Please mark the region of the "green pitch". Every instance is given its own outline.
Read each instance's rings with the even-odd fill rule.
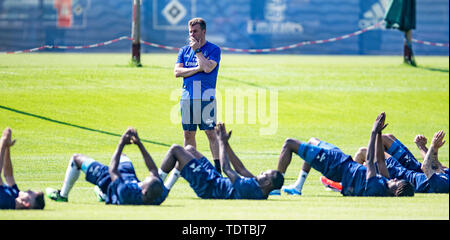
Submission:
[[[306,141],[314,136],[337,145],[345,152],[352,155],[361,146],[367,145],[372,124],[378,113],[385,110],[389,125],[385,132],[394,133],[419,158],[419,152],[412,141],[416,134],[424,134],[430,140],[435,131],[442,129],[449,134],[449,57],[417,57],[418,69],[403,65],[401,56],[301,56],[279,55],[225,55],[221,59],[217,90],[222,95],[218,105],[224,106],[229,93],[266,91],[267,116],[270,116],[270,93],[277,93],[276,103],[277,109],[276,119],[270,123],[257,116],[248,117],[248,99],[244,101],[244,112],[235,110],[226,127],[233,130],[231,144],[249,170],[256,174],[267,169],[275,169],[282,144],[288,136]],[[143,68],[129,67],[130,54],[42,54],[0,55],[0,128],[11,127],[17,142],[12,151],[15,176],[20,189],[43,190],[47,187],[60,188],[69,159],[73,153],[84,153],[107,165],[121,135],[128,126],[135,126],[158,167],[170,144],[183,144],[181,124],[171,119],[171,112],[176,118],[182,79],[174,79],[173,71],[177,53],[166,54],[142,55]],[[312,170],[303,189],[303,196],[270,196],[267,201],[229,200],[200,200],[181,177],[162,206],[107,206],[96,201],[92,185],[85,181],[83,172],[71,193],[68,203],[56,203],[46,198],[45,211],[0,211],[0,219],[449,219],[449,194],[417,194],[412,198],[385,198],[343,197],[338,193],[325,191],[319,180],[320,173]],[[137,146],[127,146],[124,151],[133,160],[139,179],[146,177],[146,169]],[[303,161],[294,155],[286,176],[285,185],[295,181]],[[197,136],[198,149],[211,159],[207,138],[202,131]],[[449,165],[449,143],[439,151],[439,158],[445,165]],[[260,129],[269,127],[274,133],[261,136]],[[226,119],[228,113],[223,106],[222,120]],[[242,122],[238,121],[238,115],[244,117]]]

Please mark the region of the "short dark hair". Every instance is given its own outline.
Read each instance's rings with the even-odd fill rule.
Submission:
[[[35,199],[34,204],[33,203],[30,207],[30,209],[44,209],[45,205],[44,195],[43,192],[38,192]]]
[[[282,185],[283,187],[284,181],[284,177],[281,172],[277,171],[275,171],[274,177],[272,179],[272,181],[271,181],[274,188],[275,189],[281,189]]]
[[[400,197],[401,196],[414,196],[414,186],[409,182],[405,180],[400,180],[399,184],[398,182],[398,187],[394,193],[394,196]]]
[[[206,29],[206,23],[204,19],[200,18],[195,18],[191,19],[188,23],[188,26],[192,27],[197,24],[200,24],[201,29],[204,30]]]
[[[150,181],[148,185],[147,186],[147,190],[143,200],[144,200],[144,203],[149,204],[153,204],[154,201],[159,197],[160,197],[163,192],[163,187],[161,181],[158,181],[157,179],[153,179],[155,180]]]

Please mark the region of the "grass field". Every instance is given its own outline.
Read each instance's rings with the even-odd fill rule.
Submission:
[[[130,54],[42,54],[0,55],[0,128],[11,127],[17,142],[11,151],[16,179],[21,189],[43,190],[47,187],[60,188],[69,159],[73,153],[84,153],[107,165],[119,139],[115,134],[121,134],[129,126],[135,127],[158,166],[171,143],[183,144],[181,124],[171,121],[171,112],[177,108],[178,100],[173,96],[181,90],[181,79],[175,79],[172,72],[177,53],[165,54],[147,54],[142,56],[143,68],[129,67]],[[267,169],[275,169],[284,138],[291,137],[306,140],[314,136],[335,144],[348,154],[352,154],[361,146],[367,145],[372,124],[378,113],[385,110],[389,125],[385,132],[394,133],[419,158],[419,152],[412,141],[416,134],[424,134],[430,139],[437,130],[449,131],[449,57],[416,57],[420,67],[414,68],[402,64],[401,56],[302,56],[280,55],[226,55],[222,56],[217,89],[225,98],[226,90],[264,90],[278,93],[275,135],[260,135],[260,129],[268,126],[258,117],[256,123],[229,121],[227,127],[233,130],[231,144],[249,170],[256,174]],[[304,187],[302,196],[272,196],[266,201],[230,200],[200,200],[183,178],[178,181],[162,206],[110,206],[97,202],[93,192],[93,186],[85,181],[83,173],[71,193],[68,203],[56,203],[47,199],[45,211],[0,211],[0,219],[445,219],[449,220],[449,194],[417,194],[412,198],[389,198],[343,197],[338,193],[325,191],[319,181],[319,173],[312,169]],[[147,170],[136,146],[128,146],[124,151],[132,160],[140,180],[145,177]],[[286,175],[285,185],[295,181],[303,161],[295,155]],[[198,149],[211,159],[206,135],[199,131],[197,135]],[[449,165],[449,145],[445,144],[439,152],[439,158],[445,165]]]

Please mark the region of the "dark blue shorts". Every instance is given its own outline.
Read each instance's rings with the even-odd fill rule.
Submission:
[[[443,173],[436,173],[432,175],[428,181],[430,185],[430,192],[435,193],[449,193],[449,175],[447,171],[447,174]]]
[[[222,177],[220,173],[218,173],[213,165],[204,157],[200,159],[192,159],[189,163],[185,165],[181,172],[181,176],[189,182],[190,186],[198,196],[203,199],[228,199],[232,197],[233,189],[231,182],[228,178]]]
[[[345,154],[338,148],[331,144],[321,141],[321,144],[318,146],[311,145],[306,143],[302,143],[299,147],[297,154],[303,159],[311,165],[311,167],[320,172],[327,178],[337,182],[341,182],[344,172],[347,168],[348,163],[354,162],[353,161],[350,156]]]
[[[414,156],[405,145],[404,145],[398,139],[394,141],[390,147],[386,152],[396,159],[397,159],[400,164],[406,168],[406,169],[411,170],[418,172],[423,172],[421,168],[421,163],[417,161],[417,160]]]
[[[202,100],[194,100],[180,100],[181,111],[182,125],[184,131],[196,131],[198,126],[200,130],[212,130],[216,125],[216,108],[217,108],[215,99],[206,101]]]
[[[105,165],[95,161],[93,161],[89,166],[86,172],[86,181],[98,186],[102,191],[103,193],[107,193],[108,186],[110,185],[111,181],[111,179],[109,173],[109,167]],[[126,174],[135,175],[134,167],[133,166],[131,162],[120,162],[119,165],[118,169],[119,171],[122,175]]]

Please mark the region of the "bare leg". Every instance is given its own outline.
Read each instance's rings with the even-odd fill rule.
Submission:
[[[364,164],[365,162],[366,157],[367,153],[367,147],[361,147],[361,149],[360,147],[356,153],[355,152],[354,158],[353,158],[355,162],[357,162],[361,164]]]
[[[292,159],[292,153],[297,151],[301,143],[298,139],[287,138],[284,143],[279,157],[278,164],[278,171],[279,171],[284,174],[286,171]]]
[[[219,159],[219,146],[217,142],[216,135],[214,131],[215,130],[205,130],[205,132],[208,138],[211,152],[212,153],[213,159]]]
[[[160,176],[163,181],[169,172],[172,171],[171,175],[169,176],[167,180],[164,184],[167,189],[171,189],[181,175],[181,171],[185,166],[188,162],[195,158],[201,158],[200,154],[197,152],[193,146],[189,145],[185,148],[178,145],[172,145],[165,157],[158,172],[159,172]]]
[[[189,145],[185,147],[185,150],[195,157],[197,159],[203,158],[205,156],[203,155],[194,148],[193,146]]]
[[[405,32],[405,37],[409,43],[412,43],[412,30],[408,30],[410,31]]]
[[[208,138],[209,142],[209,144],[213,159],[216,170],[220,173],[221,173],[221,167],[219,157],[219,145],[217,141],[215,131],[213,130],[205,130],[205,132]]]
[[[387,151],[391,146],[397,139],[393,134],[384,134],[382,135],[382,139],[384,150],[385,151]]]
[[[196,141],[195,134],[196,136],[196,131],[184,131],[184,146],[192,145],[192,146],[196,148]]]
[[[409,64],[413,66],[416,66],[416,64],[412,47],[412,30],[409,30],[405,32],[405,36],[404,51],[404,61]]]
[[[195,158],[192,154],[187,151],[181,146],[174,144],[174,146],[173,144],[164,158],[162,163],[160,169],[166,173],[169,173],[175,166],[177,163],[177,170],[181,171],[187,163],[191,160]]]
[[[293,152],[297,152],[299,147],[302,143],[298,140],[289,138],[285,140],[279,160],[278,170],[284,174],[287,168],[291,161]],[[288,194],[293,195],[301,195],[301,193],[304,183],[311,168],[310,163],[304,162],[302,166],[302,170],[301,170],[295,183],[291,185],[282,187],[282,191]]]

